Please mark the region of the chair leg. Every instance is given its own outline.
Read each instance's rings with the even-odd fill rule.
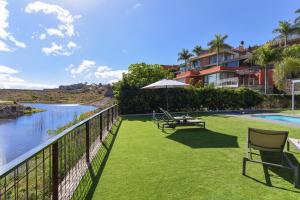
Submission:
[[[297,166],[295,167],[294,168],[294,184],[295,188],[299,188],[300,187],[299,180],[299,167]]]
[[[268,170],[268,166],[264,164],[263,163],[263,167],[266,183],[269,187],[270,186],[272,185],[271,182],[270,176]]]
[[[243,160],[243,167],[242,174],[245,175],[246,175],[246,166],[247,158],[244,157]]]

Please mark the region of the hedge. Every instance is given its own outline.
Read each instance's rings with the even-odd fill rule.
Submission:
[[[182,88],[168,89],[169,109],[171,111],[190,111],[213,110],[246,109],[250,109],[259,105],[263,102],[264,98],[261,94],[252,90],[245,88],[234,89],[226,88],[214,88],[210,87],[200,88],[188,87],[190,88]],[[146,90],[142,90],[139,88],[126,87],[120,88],[119,93],[117,98],[122,114],[127,114],[150,113],[154,110],[158,111],[160,107],[166,108],[166,89]]]
[[[265,96],[264,100],[259,106],[260,108],[271,109],[289,109],[291,108],[292,100],[292,95],[286,94],[273,94]],[[300,95],[295,95],[295,108],[300,108]]]

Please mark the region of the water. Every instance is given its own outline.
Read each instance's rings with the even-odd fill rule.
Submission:
[[[55,130],[60,127],[61,127],[74,119],[74,116],[78,116],[82,113],[90,111],[96,108],[92,106],[81,105],[77,104],[47,104],[27,103],[23,105],[25,105],[43,109],[47,111],[43,112],[37,113],[30,115],[25,115],[15,119],[7,120],[0,120],[0,166],[7,163],[40,144],[54,136],[50,134],[49,130]]]
[[[254,116],[257,117],[267,119],[278,121],[287,122],[291,123],[300,124],[300,117],[296,117],[281,115],[258,115]]]

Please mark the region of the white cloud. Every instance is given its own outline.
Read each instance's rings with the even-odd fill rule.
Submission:
[[[78,48],[77,44],[73,42],[69,42],[67,45],[68,48],[71,49]]]
[[[0,51],[13,51],[13,48],[5,42],[9,42],[13,43],[14,46],[21,48],[26,48],[26,44],[17,40],[7,29],[9,28],[9,24],[8,20],[9,16],[9,12],[7,8],[6,7],[8,4],[9,3],[5,0],[0,0]]]
[[[46,38],[46,33],[45,35],[44,33],[40,35],[39,38],[41,40],[47,39]]]
[[[143,5],[140,3],[136,3],[135,5],[134,3],[133,9],[137,9],[141,7]]]
[[[3,89],[33,89],[40,90],[45,89],[56,88],[59,86],[55,85],[44,84],[36,83],[31,83],[24,81],[23,82],[13,81],[12,80],[9,82],[1,79],[1,74],[0,77],[0,88]]]
[[[19,72],[13,68],[1,65],[0,66],[0,88],[3,89],[35,89],[54,88],[58,86],[52,85],[42,84],[36,83],[32,83],[28,82],[21,78],[17,77],[11,74],[18,74]]]
[[[17,77],[12,76],[9,74],[4,74],[0,73],[0,82],[15,83],[19,83],[26,82],[22,79]]]
[[[10,67],[5,66],[1,65],[0,66],[0,73],[9,74],[14,74],[18,73],[18,71]]]
[[[45,32],[40,35],[39,39],[43,40],[47,38],[54,37],[58,37],[62,39],[65,38],[70,38],[74,37],[76,32],[74,26],[74,21],[82,17],[79,15],[73,15],[67,10],[58,5],[54,4],[50,4],[39,1],[34,2],[30,3],[25,7],[25,13],[37,13],[41,12],[47,15],[54,15],[59,22],[57,27],[53,27],[45,28]],[[78,45],[71,41],[66,41],[58,44],[54,42],[51,43],[51,46],[42,48],[42,52],[43,52],[47,55],[52,55],[56,56],[60,55],[65,56],[69,56],[74,53],[75,49],[79,48]],[[43,28],[42,24],[39,26]]]
[[[5,43],[0,40],[0,51],[3,51],[8,52],[12,50],[5,44]]]
[[[69,56],[73,54],[75,49],[79,47],[73,42],[70,42],[68,43],[66,48],[62,45],[60,45],[54,42],[52,42],[51,45],[51,47],[46,47],[42,48],[42,52],[43,52],[47,55],[51,55],[56,56],[60,55],[65,56]]]
[[[55,36],[62,37],[63,39],[64,35],[62,32],[62,31],[59,30],[54,28],[48,28],[50,29],[46,29],[47,34],[50,36]]]
[[[92,70],[92,69],[96,67],[96,63],[94,61],[88,60],[83,60],[83,62],[77,67],[73,66],[75,65],[70,65],[68,69],[69,72],[70,70],[70,74],[71,74],[73,78],[77,77],[77,76],[82,74],[86,74]]]
[[[111,79],[113,80],[109,80],[108,83],[111,84],[118,82],[120,79]]]
[[[52,30],[55,29],[56,31],[55,33],[58,33],[59,30],[60,32],[59,34],[52,34],[61,37],[61,35],[66,36],[64,35],[71,37],[75,35],[74,24],[73,26],[74,20],[81,18],[81,16],[79,15],[74,16],[67,10],[59,6],[54,4],[50,4],[39,1],[35,1],[35,2],[30,3],[26,6],[25,11],[25,12],[30,13],[35,13],[42,12],[47,15],[50,14],[55,15],[57,19],[60,23],[57,27],[58,28],[51,28]],[[53,32],[50,31],[50,33],[47,31],[49,35]]]
[[[79,76],[89,80],[94,79],[94,80],[99,81],[106,83],[111,83],[119,81],[122,77],[123,73],[127,73],[129,71],[125,70],[115,70],[107,66],[98,66],[95,61],[89,60],[83,60],[83,61],[79,66],[75,66],[72,64],[67,68],[65,69],[70,72],[71,76],[74,78],[79,77]]]
[[[122,75],[123,73],[127,73],[127,70],[114,70],[111,68],[107,66],[99,66],[95,72],[94,73],[95,77],[98,78],[104,79],[117,80],[115,79],[119,80],[122,79]]]

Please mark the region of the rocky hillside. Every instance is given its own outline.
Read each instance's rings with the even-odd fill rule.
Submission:
[[[0,119],[15,118],[21,116],[25,114],[29,114],[37,112],[41,112],[42,110],[34,108],[28,107],[18,104],[14,102],[1,102],[0,100]]]
[[[20,102],[29,102],[50,103],[70,103],[93,104],[97,105],[97,102],[101,102],[105,97],[112,97],[112,91],[110,85],[94,84],[89,85],[85,83],[81,83],[77,84],[62,86],[58,86],[60,87],[55,89],[35,90],[26,90],[8,89],[4,89],[0,90],[0,100]]]

